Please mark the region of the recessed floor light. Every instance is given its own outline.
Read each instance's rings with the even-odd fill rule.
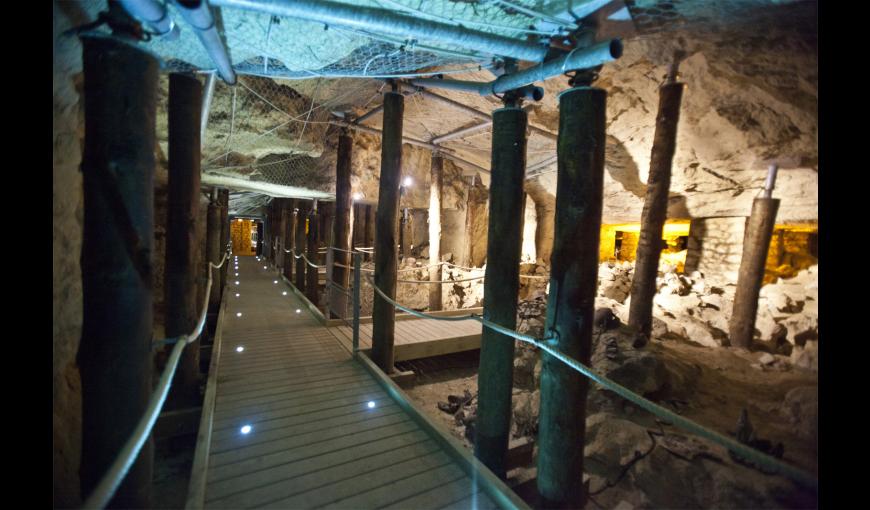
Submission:
[[[239,346],[236,348],[236,352],[242,352],[244,351],[244,347],[243,346]]]
[[[282,295],[286,296],[287,295],[287,291],[283,291],[282,294]]]
[[[235,297],[239,297],[240,295],[241,294],[237,293],[236,292]]]
[[[252,428],[250,425],[244,425],[240,430],[242,434],[247,434],[251,432]]]
[[[300,315],[301,311],[300,309],[296,309],[295,311],[298,315],[299,313]]]
[[[239,281],[235,281],[235,284],[238,285],[239,285]]]
[[[375,402],[371,401],[370,400],[367,404],[368,408],[374,408],[375,406]]]
[[[242,316],[242,312],[237,312],[237,317],[241,317]]]

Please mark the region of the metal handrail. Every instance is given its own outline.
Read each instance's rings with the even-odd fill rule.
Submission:
[[[799,468],[787,464],[776,458],[707,428],[673,412],[633,392],[627,388],[594,371],[584,364],[556,348],[558,338],[552,333],[541,340],[517,332],[490,321],[476,314],[456,317],[435,316],[417,311],[400,304],[388,296],[376,286],[371,276],[366,275],[368,282],[382,298],[396,308],[421,318],[447,321],[466,320],[474,320],[495,331],[539,348],[584,376],[644,409],[684,429],[711,441],[757,464],[786,476],[814,490],[818,490],[818,479],[811,474]],[[360,305],[356,300],[355,305]]]
[[[227,260],[231,251],[231,242],[219,265],[209,262],[209,273],[202,310],[195,328],[190,334],[162,341],[157,343],[175,343],[165,368],[143,415],[133,432],[106,473],[83,504],[81,508],[104,508],[116,491],[136,459],[142,447],[149,436],[165,401],[180,358],[185,347],[197,340],[205,325],[214,269],[219,269]]]

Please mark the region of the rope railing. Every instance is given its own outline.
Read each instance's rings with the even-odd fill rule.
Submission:
[[[537,347],[603,387],[612,391],[623,398],[681,428],[711,441],[758,465],[779,473],[814,490],[818,490],[818,480],[810,473],[785,463],[778,459],[705,427],[673,412],[633,392],[627,388],[594,371],[579,361],[551,346],[558,338],[552,333],[542,340],[522,334],[492,322],[474,313],[464,316],[447,317],[430,315],[401,305],[387,295],[375,285],[370,276],[366,275],[368,282],[382,298],[396,308],[421,318],[447,321],[474,320],[491,329],[504,335]]]
[[[157,342],[155,345],[175,343],[175,345],[168,359],[167,364],[153,393],[145,412],[131,435],[106,473],[81,507],[85,508],[104,508],[113,496],[136,459],[142,447],[149,436],[167,397],[171,383],[184,348],[195,341],[201,334],[206,322],[210,292],[213,282],[213,270],[221,268],[231,253],[231,244],[228,248],[219,264],[209,263],[209,275],[204,295],[202,310],[195,328],[190,334]]]

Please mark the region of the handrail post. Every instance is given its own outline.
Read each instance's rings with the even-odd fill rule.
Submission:
[[[352,339],[353,352],[355,356],[359,350],[359,336],[360,314],[361,279],[362,261],[363,253],[353,253],[354,278],[353,297],[353,341]]]

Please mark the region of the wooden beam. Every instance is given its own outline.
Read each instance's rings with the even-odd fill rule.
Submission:
[[[751,349],[760,290],[764,275],[767,256],[780,200],[762,197],[754,200],[744,237],[743,251],[734,300],[732,316],[730,323],[730,341],[733,346],[745,349]]]
[[[404,103],[404,96],[395,92],[385,92],[384,97],[384,108],[380,179],[378,205],[376,215],[375,261],[374,284],[385,294],[394,300],[396,293],[397,266],[396,239],[397,222],[399,211],[399,192],[402,157],[402,130]],[[394,371],[394,358],[395,308],[375,292],[373,307],[373,323],[374,339],[372,359],[386,374]]]
[[[646,343],[651,335],[653,299],[655,295],[660,255],[663,248],[662,235],[667,213],[672,164],[675,149],[678,123],[683,87],[683,83],[668,83],[660,87],[660,100],[650,164],[646,195],[641,220],[641,229],[638,243],[634,273],[632,280],[629,319],[629,325],[637,329],[641,335],[635,345],[640,346]]]
[[[443,182],[443,159],[439,153],[433,153],[430,166],[430,191],[429,214],[429,242],[430,266],[441,261],[441,206]],[[429,280],[434,283],[429,284],[429,311],[438,311],[442,309],[442,266],[438,265],[429,268]]]
[[[487,247],[487,260],[484,284],[484,317],[512,331],[516,326],[516,317],[525,197],[523,187],[525,173],[527,112],[512,106],[499,109],[494,112],[492,155]],[[504,478],[506,474],[505,458],[509,440],[512,409],[511,402],[514,354],[514,339],[485,327],[482,334],[478,386],[479,391],[478,417],[475,429],[475,455],[499,477]]]
[[[200,110],[202,102],[202,87],[195,76],[170,72],[169,81],[168,118],[169,153],[168,202],[166,221],[166,237],[164,277],[165,311],[165,330],[167,337],[175,337],[187,334],[194,330],[199,316],[197,293],[198,250],[196,244],[197,219],[199,214],[200,162]],[[165,409],[171,410],[198,406],[201,400],[199,389],[199,350],[200,340],[196,339],[182,354]],[[220,289],[220,272],[215,272],[214,288]]]
[[[82,303],[82,329],[77,361],[81,377],[81,442],[80,487],[83,498],[90,495],[134,431],[146,409],[152,392],[152,339],[154,206],[155,128],[159,65],[157,59],[146,51],[114,38],[83,37],[84,117],[85,133],[81,170],[83,181],[84,207],[81,255]],[[108,505],[109,508],[151,508],[153,440],[148,438]]]
[[[344,250],[350,250],[352,233],[351,228],[351,212],[353,204],[353,199],[351,195],[351,165],[353,140],[347,131],[343,131],[338,138],[336,173],[336,204],[335,219],[333,227],[333,236],[336,249],[333,254],[334,265],[332,269],[332,280],[345,289],[349,289],[349,272],[344,266],[351,266],[351,255]],[[346,310],[347,296],[330,288],[330,302],[338,304],[334,308],[341,310]],[[336,316],[331,310],[330,317]]]
[[[318,227],[319,220],[317,208],[317,201],[313,201],[312,205],[308,215],[308,228],[306,244],[307,248],[306,253],[307,258],[310,263],[317,265],[318,259],[318,245],[317,241],[318,237]],[[309,263],[305,263],[305,271],[306,277],[305,290],[305,294],[309,301],[318,306],[318,292],[319,288],[318,275],[318,268],[312,267]]]
[[[575,87],[560,94],[560,120],[558,150],[559,172],[557,185],[553,251],[551,257],[550,294],[547,310],[546,331],[552,331],[556,338],[550,342],[559,350],[587,365],[590,363],[592,326],[596,290],[598,279],[599,242],[602,208],[605,141],[606,93],[603,89],[588,87]],[[548,354],[542,354],[541,411],[539,421],[538,488],[545,508],[583,507],[582,473],[588,379]]]
[[[307,237],[307,213],[308,203],[301,201],[298,204],[298,209],[296,217],[295,250],[297,256],[306,251]],[[306,265],[304,260],[301,256],[295,259],[295,278],[294,285],[299,291],[304,293],[306,288],[306,278],[305,280]]]

